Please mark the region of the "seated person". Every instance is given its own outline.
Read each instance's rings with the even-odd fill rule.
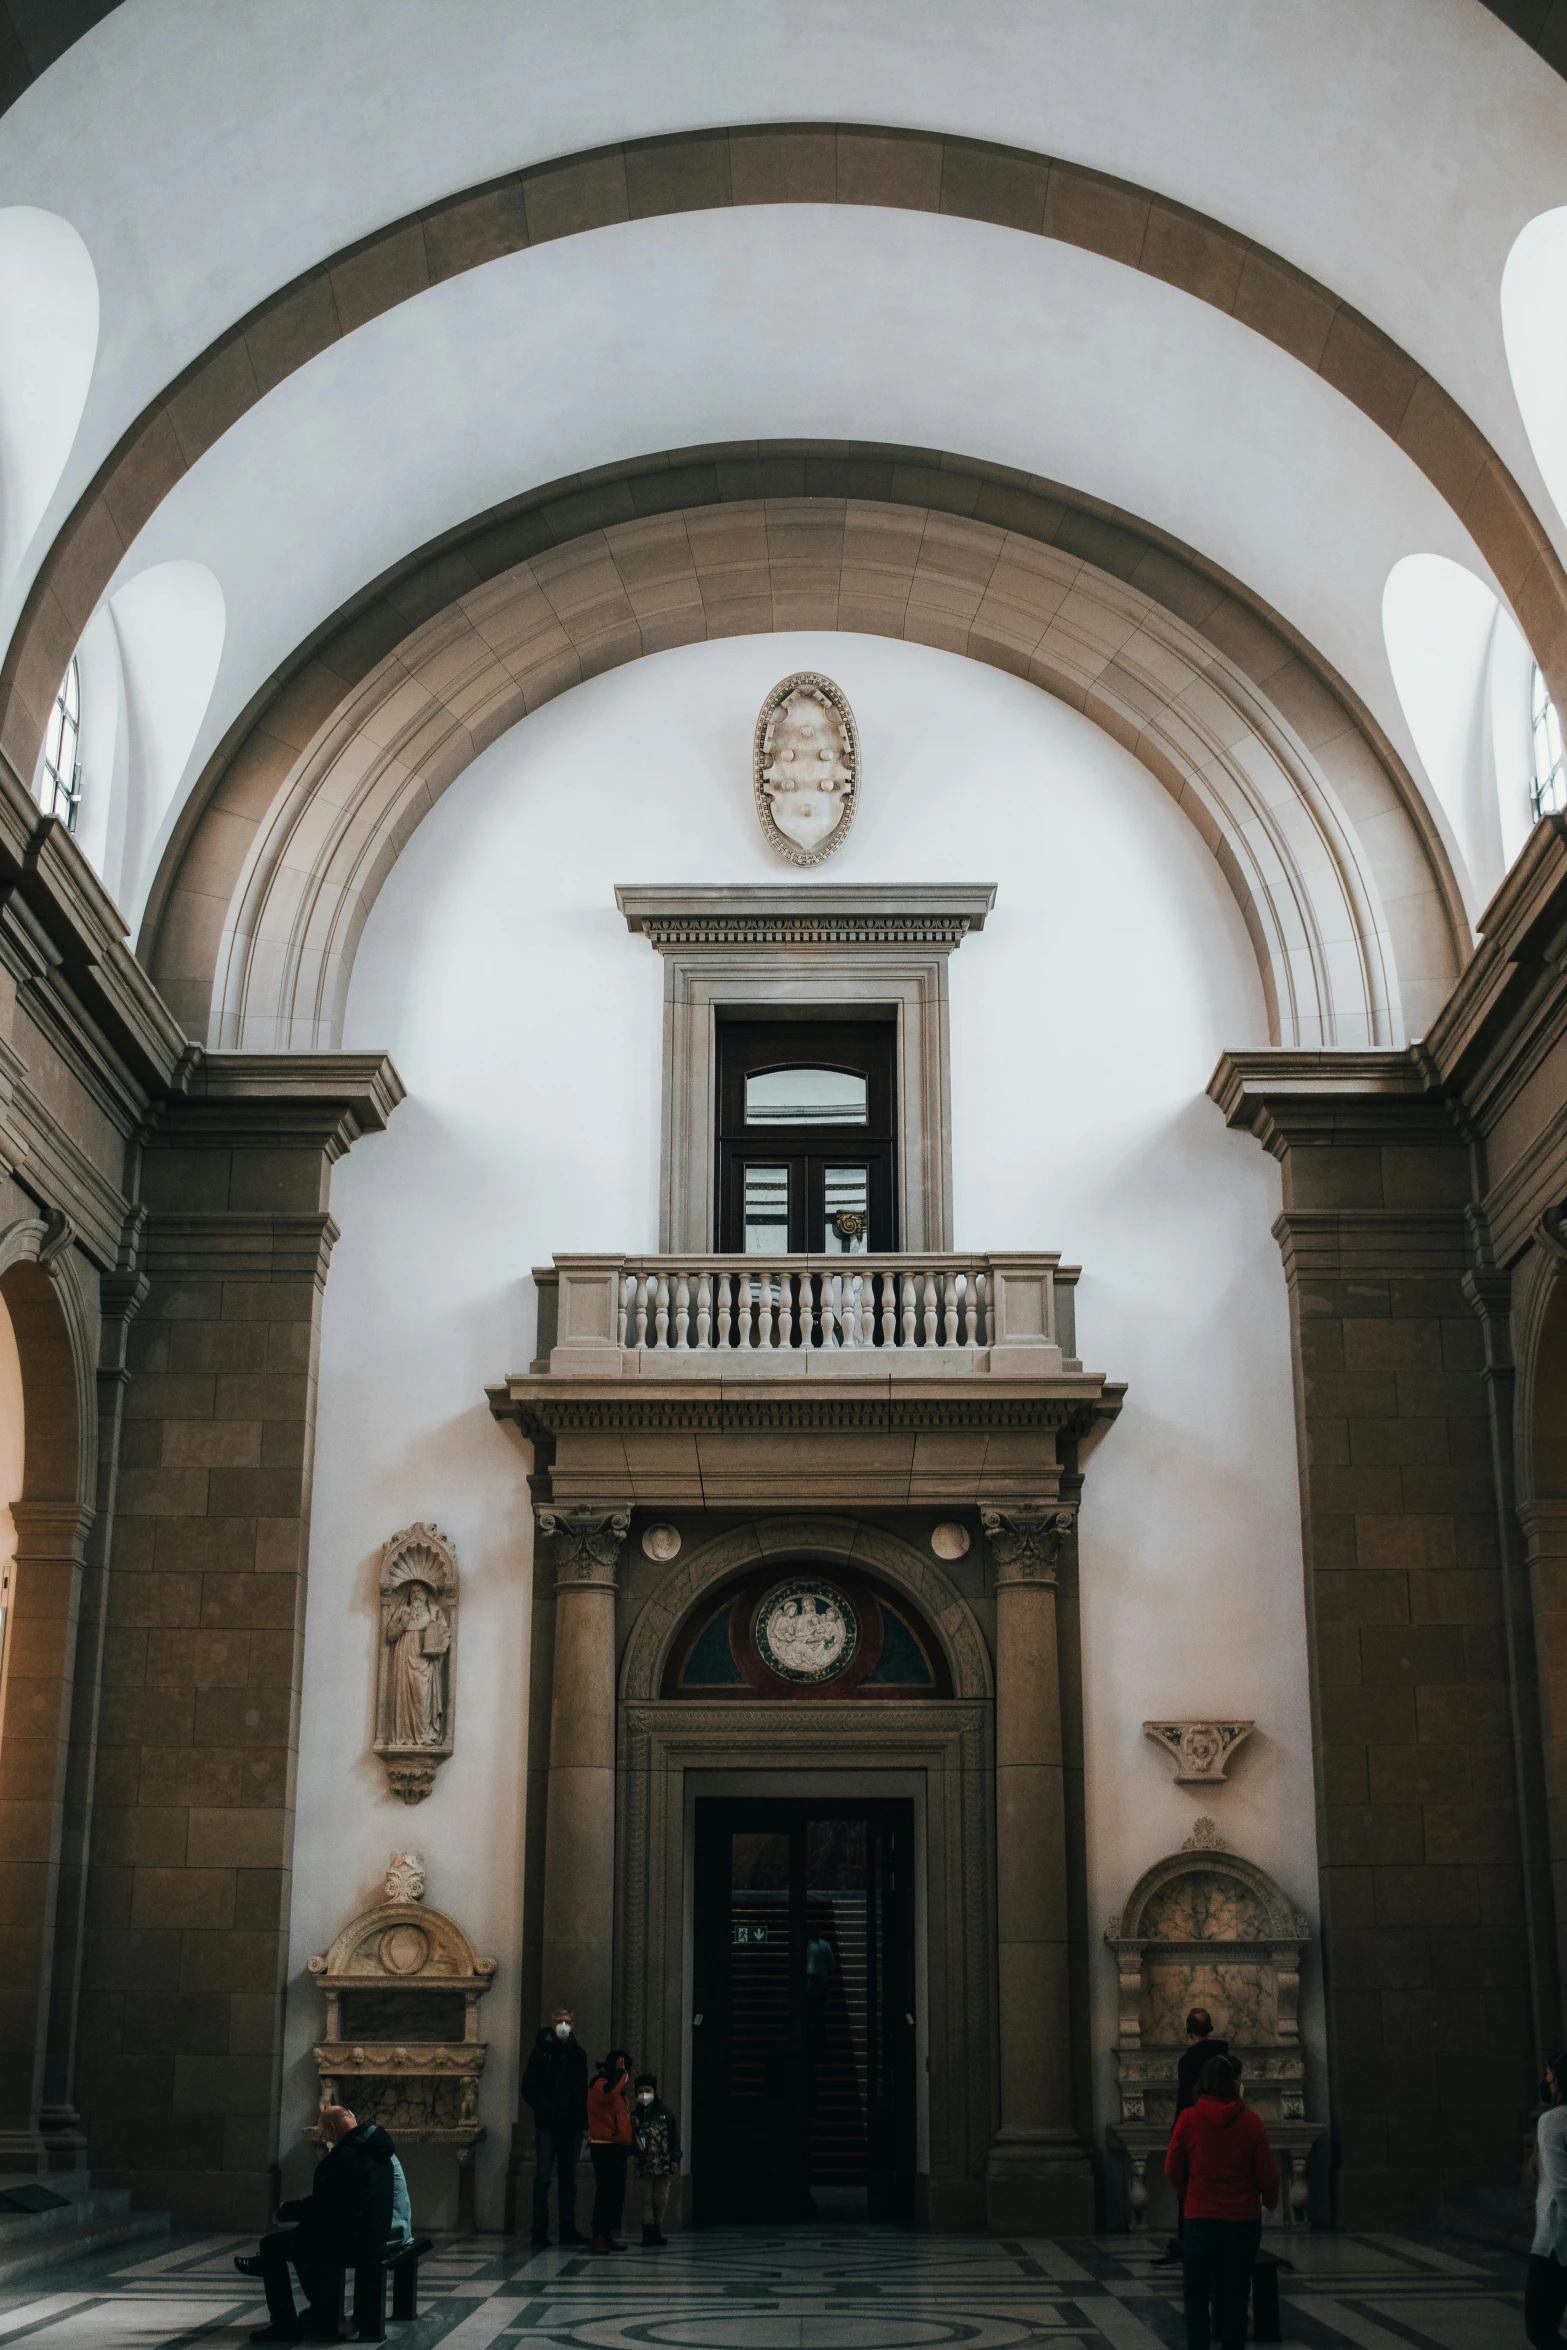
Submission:
[[[411,2233],[411,2208],[391,2137],[374,2122],[360,2126],[354,2114],[341,2106],[324,2107],[317,2132],[328,2151],[317,2168],[309,2197],[281,2204],[277,2217],[286,2224],[261,2239],[258,2255],[236,2259],[235,2267],[245,2274],[260,2274],[266,2295],[270,2323],[250,2337],[255,2342],[337,2341],[343,2270],[381,2256],[390,2240],[407,2241]],[[308,2304],[303,2320],[296,2314],[288,2272],[292,2262]]]

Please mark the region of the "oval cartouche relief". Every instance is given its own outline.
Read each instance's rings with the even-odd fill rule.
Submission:
[[[757,1652],[768,1669],[784,1679],[798,1683],[825,1682],[848,1668],[859,1645],[859,1628],[855,1610],[845,1595],[827,1580],[812,1578],[793,1580],[770,1591],[759,1605],[752,1630]]]
[[[859,794],[859,748],[856,724],[846,697],[831,679],[816,673],[797,673],[782,680],[763,701],[754,738],[753,779],[759,819],[769,843],[788,860],[804,867],[819,863],[841,846],[851,827]]]

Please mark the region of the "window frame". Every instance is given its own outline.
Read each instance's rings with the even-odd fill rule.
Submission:
[[[46,732],[36,795],[45,816],[64,822],[66,829],[74,834],[82,798],[81,716],[81,681],[78,655],[73,653],[55,695]],[[64,752],[68,735],[70,750],[69,775],[65,772]]]

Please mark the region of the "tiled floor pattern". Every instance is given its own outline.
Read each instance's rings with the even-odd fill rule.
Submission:
[[[836,2228],[709,2232],[672,2238],[668,2248],[600,2259],[560,2250],[536,2252],[502,2237],[444,2238],[423,2265],[421,2319],[389,2326],[388,2341],[403,2350],[506,2350],[525,2341],[572,2350],[947,2350],[1183,2350],[1178,2271],[1152,2265],[1156,2248],[1117,2238],[1005,2242]],[[1283,2279],[1283,2333],[1292,2350],[1520,2350],[1522,2261],[1434,2237],[1321,2235],[1284,2241],[1295,2270]],[[233,2273],[230,2257],[252,2239],[183,2236],[148,2258],[113,2255],[69,2266],[0,2297],[0,2350],[195,2350],[230,2350],[266,2319],[258,2298]]]

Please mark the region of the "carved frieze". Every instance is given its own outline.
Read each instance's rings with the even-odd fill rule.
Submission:
[[[539,1508],[536,1514],[539,1533],[551,1543],[556,1566],[557,1590],[606,1585],[613,1589],[629,1529],[630,1511],[624,1508],[606,1508],[590,1504]]]
[[[1075,1512],[1066,1508],[1025,1504],[1004,1510],[989,1508],[981,1509],[982,1526],[1003,1579],[1054,1585],[1062,1547],[1075,1526]]]
[[[817,673],[797,673],[781,681],[765,699],[754,731],[753,788],[763,832],[772,847],[800,867],[818,864],[840,847],[852,825],[859,792],[859,748],[856,724],[846,697],[833,681]]]
[[[1142,1726],[1146,1735],[1166,1749],[1175,1759],[1177,1784],[1219,1784],[1225,1781],[1229,1761],[1256,1727],[1255,1721],[1237,1719],[1185,1718],[1172,1720],[1145,1720]]]
[[[393,1537],[383,1549],[379,1577],[379,1628],[375,1751],[386,1762],[390,1787],[409,1804],[423,1800],[433,1788],[438,1765],[453,1752],[458,1571],[454,1546],[435,1526],[419,1522]]]

